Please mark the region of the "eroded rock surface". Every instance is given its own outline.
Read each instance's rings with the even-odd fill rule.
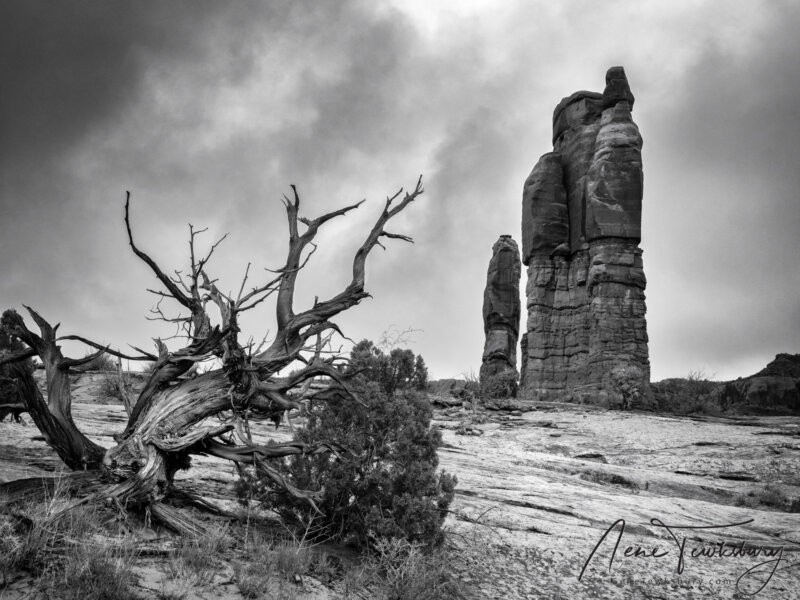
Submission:
[[[442,429],[444,445],[439,451],[440,467],[458,477],[459,482],[446,524],[452,548],[447,566],[464,585],[467,600],[553,598],[626,600],[637,598],[742,600],[768,578],[766,571],[741,578],[749,568],[770,559],[763,556],[694,557],[691,550],[716,547],[718,543],[785,549],[780,565],[756,599],[795,600],[800,583],[799,518],[786,507],[800,500],[800,422],[798,417],[694,418],[600,410],[596,407],[541,403],[525,413],[500,414],[477,409],[450,408],[436,411],[434,424]],[[8,422],[0,425],[0,481],[51,475],[63,465],[33,427]],[[224,459],[195,455],[191,470],[178,473],[176,486],[232,511],[236,473]],[[99,404],[87,390],[76,395],[73,412],[77,425],[95,442],[108,447],[127,419],[121,404]],[[139,598],[163,598],[173,590],[169,564],[144,554],[134,559]],[[244,598],[231,575],[229,554],[216,561],[206,585],[194,584],[186,598]],[[701,526],[741,524],[717,529],[677,532],[680,541],[688,537],[684,572],[677,572],[680,549],[668,533],[650,521],[655,518],[670,524]],[[353,598],[352,589],[312,589],[305,574],[301,586],[291,584],[297,598]],[[254,442],[289,441],[293,433],[286,421],[278,427],[253,427]],[[29,575],[4,588],[3,599],[16,600],[35,596]],[[591,553],[606,531],[621,518],[627,525],[612,565],[610,560],[619,531],[615,529],[593,557]],[[637,545],[648,550],[657,547],[669,553],[659,558],[625,555],[625,548]]]
[[[490,397],[510,395],[516,395],[518,376],[516,365],[517,361],[517,347],[521,311],[519,295],[519,283],[521,271],[519,250],[516,242],[508,235],[502,235],[494,245],[487,275],[487,282],[484,294],[483,312],[484,328],[486,337],[480,372],[481,394]]]
[[[645,282],[640,245],[643,185],[641,155],[642,139],[630,113],[634,99],[622,67],[612,67],[607,74],[604,94],[580,91],[562,100],[553,112],[553,151],[541,157],[523,186],[522,261],[528,267],[527,300],[528,319],[522,360],[521,397],[526,400],[566,400],[615,407],[647,408],[653,403],[648,382],[650,370],[645,315]]]

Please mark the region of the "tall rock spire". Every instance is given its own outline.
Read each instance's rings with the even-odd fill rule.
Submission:
[[[522,262],[528,267],[527,302],[528,320],[523,342],[521,398],[574,401],[617,407],[647,406],[651,401],[644,290],[646,285],[640,248],[643,187],[641,153],[642,139],[631,115],[634,99],[622,66],[608,69],[604,94],[580,91],[560,101],[553,114],[553,151],[541,156],[524,185],[522,216]]]
[[[521,313],[519,287],[521,268],[518,244],[508,235],[502,235],[493,246],[487,274],[487,282],[484,294],[483,311],[484,329],[486,337],[480,371],[481,393],[483,397],[497,397],[511,395],[516,395],[518,378],[517,363],[517,346]]]

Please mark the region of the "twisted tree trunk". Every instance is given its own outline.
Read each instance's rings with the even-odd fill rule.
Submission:
[[[284,198],[289,228],[289,249],[286,263],[269,282],[245,292],[248,269],[236,298],[221,293],[205,270],[218,241],[202,259],[195,256],[195,236],[202,232],[190,228],[190,272],[185,276],[170,277],[134,243],[129,216],[130,195],[125,205],[125,222],[129,243],[135,255],[148,265],[166,291],[150,290],[162,299],[173,299],[190,314],[169,320],[157,305],[156,313],[166,320],[184,326],[189,342],[185,348],[171,353],[158,339],[158,356],[142,352],[134,358],[77,336],[56,339],[56,329],[31,308],[27,309],[42,333],[34,334],[15,311],[4,312],[3,325],[28,346],[28,351],[0,363],[38,355],[45,365],[47,380],[47,403],[29,375],[24,381],[25,404],[48,443],[72,470],[96,469],[107,486],[94,492],[102,497],[115,499],[120,506],[147,505],[152,514],[181,532],[192,532],[192,525],[160,502],[169,493],[176,470],[189,468],[191,454],[207,454],[244,464],[255,464],[278,485],[298,497],[313,502],[317,492],[296,489],[265,461],[279,457],[336,450],[329,444],[304,445],[296,442],[264,448],[242,439],[237,445],[229,435],[234,425],[200,426],[204,420],[229,412],[240,417],[254,411],[279,422],[285,412],[302,406],[288,392],[321,375],[347,388],[333,362],[320,357],[321,335],[340,331],[330,319],[370,295],[364,290],[366,257],[382,238],[412,240],[406,236],[387,232],[384,225],[423,192],[420,178],[414,190],[395,203],[402,190],[387,200],[384,209],[354,257],[352,279],[342,292],[300,313],[294,313],[295,280],[314,250],[302,257],[323,224],[360,206],[360,202],[309,220],[299,216],[300,198],[293,186],[294,199]],[[72,421],[69,369],[94,359],[104,352],[121,358],[156,361],[149,379],[130,410],[128,422],[113,448],[106,450],[85,437]],[[253,354],[238,342],[238,315],[253,308],[273,293],[277,295],[276,314],[278,329],[268,349]],[[56,342],[61,339],[81,340],[99,351],[79,360],[65,358]],[[186,379],[192,366],[210,358],[221,359],[223,367]],[[205,305],[215,303],[223,319],[219,326],[213,326]],[[284,378],[276,374],[299,359],[305,366]],[[306,227],[305,233],[298,232],[300,223]]]
[[[106,450],[87,438],[76,426],[71,416],[71,397],[69,371],[71,367],[78,366],[95,358],[100,352],[80,360],[72,360],[63,357],[60,347],[56,343],[56,333],[58,326],[53,327],[32,309],[27,309],[40,328],[41,336],[29,331],[20,316],[14,311],[7,311],[3,316],[3,322],[10,332],[34,349],[44,363],[46,376],[47,402],[43,397],[29,371],[18,364],[12,364],[22,397],[29,413],[47,442],[71,470],[99,469]]]

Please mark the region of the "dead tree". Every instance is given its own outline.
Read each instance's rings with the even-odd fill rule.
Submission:
[[[409,237],[385,230],[387,223],[423,193],[421,177],[412,191],[404,194],[402,189],[386,201],[383,210],[353,258],[351,279],[341,292],[298,313],[295,308],[295,286],[298,276],[316,248],[314,238],[325,223],[357,208],[361,201],[310,220],[300,216],[300,197],[294,185],[292,198],[284,197],[289,233],[289,248],[285,264],[267,282],[248,289],[249,264],[237,294],[225,295],[208,272],[209,261],[220,240],[201,258],[196,253],[196,237],[200,232],[190,226],[188,273],[169,275],[134,242],[130,214],[130,193],[126,198],[124,219],[130,248],[157,277],[162,289],[149,290],[159,297],[155,317],[176,323],[185,332],[186,346],[171,352],[162,341],[156,340],[158,355],[137,349],[137,355],[128,355],[79,336],[56,337],[56,329],[31,308],[26,307],[40,333],[31,331],[16,311],[5,311],[2,324],[28,347],[24,353],[0,359],[0,365],[38,355],[44,363],[47,381],[47,402],[35,388],[27,390],[27,407],[46,440],[72,470],[95,470],[107,485],[97,493],[124,506],[146,506],[152,514],[177,530],[191,530],[191,526],[161,502],[170,492],[175,471],[189,467],[191,454],[208,454],[240,463],[258,464],[260,471],[294,495],[313,502],[314,491],[294,489],[267,461],[272,458],[332,450],[327,444],[311,447],[296,443],[264,447],[233,440],[234,424],[201,425],[206,419],[226,413],[257,412],[278,422],[287,411],[300,409],[300,401],[288,392],[308,387],[303,384],[320,375],[345,386],[341,374],[331,359],[322,358],[314,340],[339,328],[330,320],[370,295],[365,290],[366,258],[382,238],[412,241]],[[126,359],[154,361],[156,365],[130,411],[126,428],[116,437],[117,445],[107,450],[87,439],[72,421],[69,370],[104,352]],[[254,350],[240,341],[239,316],[249,310],[275,295],[277,330],[268,348]],[[95,348],[98,353],[79,360],[65,358],[56,342],[66,339],[80,340]],[[218,358],[222,367],[188,378],[184,377],[196,364],[210,358]],[[161,308],[161,300],[176,302],[186,313],[176,318],[168,318]],[[206,307],[216,305],[222,322],[213,324]],[[285,376],[278,375],[297,360],[305,366]]]

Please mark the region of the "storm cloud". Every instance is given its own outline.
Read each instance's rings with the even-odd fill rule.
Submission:
[[[248,261],[256,274],[282,265],[287,237],[280,197],[297,183],[308,217],[367,197],[356,213],[330,223],[297,291],[300,305],[337,292],[347,282],[351,257],[388,195],[424,176],[426,192],[391,228],[416,238],[413,246],[395,242],[369,259],[367,286],[373,296],[339,320],[350,337],[376,339],[389,327],[416,327],[412,348],[425,356],[434,377],[456,376],[479,367],[482,345],[481,300],[492,245],[500,234],[519,236],[522,183],[540,154],[550,150],[550,116],[559,99],[579,89],[602,90],[605,69],[622,63],[637,99],[634,114],[644,137],[645,196],[643,230],[653,377],[658,379],[702,368],[722,379],[755,372],[778,352],[800,352],[799,226],[800,67],[799,10],[793,3],[766,2],[721,8],[719,3],[479,2],[353,2],[4,2],[0,8],[0,251],[1,307],[33,305],[66,333],[79,333],[106,343],[145,345],[170,331],[144,319],[155,298],[144,290],[156,281],[129,250],[121,217],[126,190],[130,190],[136,240],[168,270],[186,268],[187,223],[208,228],[207,243],[229,233],[211,269],[227,289],[237,287]],[[245,322],[256,338],[274,326],[267,306]]]

